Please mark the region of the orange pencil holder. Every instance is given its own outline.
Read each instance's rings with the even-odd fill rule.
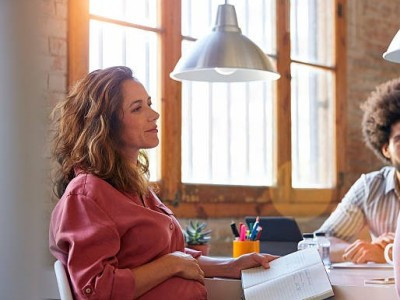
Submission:
[[[244,241],[234,240],[233,243],[233,257],[235,258],[241,256],[241,255],[254,252],[259,253],[260,251],[260,244],[259,240],[251,241],[248,240]]]

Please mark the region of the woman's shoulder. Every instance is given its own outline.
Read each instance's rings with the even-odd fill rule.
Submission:
[[[87,196],[91,198],[96,198],[96,194],[101,194],[108,191],[116,191],[114,187],[110,185],[107,181],[93,174],[89,173],[79,173],[76,177],[71,180],[66,189],[65,194],[66,196],[73,195],[82,195]]]
[[[120,199],[124,199],[126,197],[105,180],[93,174],[87,173],[80,173],[70,181],[63,195],[56,205],[56,209],[63,210],[67,207],[74,208],[81,206],[89,206],[101,208],[102,210],[106,211]],[[114,201],[110,201],[111,198]]]

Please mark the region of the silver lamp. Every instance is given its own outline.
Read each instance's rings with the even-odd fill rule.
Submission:
[[[226,3],[218,6],[217,18],[215,25],[211,33],[203,38],[197,41],[188,55],[181,57],[170,76],[174,79],[180,81],[186,80],[191,81],[226,82],[238,82],[253,81],[271,79],[277,79],[281,76],[275,71],[271,61],[258,46],[242,34],[237,21],[236,12],[234,6]]]
[[[391,42],[387,50],[383,55],[383,58],[388,61],[398,63],[400,63],[400,30],[399,30]]]

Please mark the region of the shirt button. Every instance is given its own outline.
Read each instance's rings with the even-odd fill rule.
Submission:
[[[88,287],[88,288],[85,289],[85,293],[87,294],[91,294],[92,290],[92,289]]]
[[[173,230],[173,224],[171,222],[169,226],[170,230]]]

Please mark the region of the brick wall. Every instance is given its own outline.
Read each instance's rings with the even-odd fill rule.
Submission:
[[[346,159],[347,165],[345,171],[343,194],[362,173],[379,168],[382,164],[363,143],[360,128],[360,124],[362,115],[359,107],[376,85],[400,75],[400,65],[387,62],[382,59],[382,55],[394,35],[400,27],[400,3],[396,0],[377,1],[369,0],[347,0],[347,104],[346,108],[347,122],[346,149]],[[42,20],[44,27],[42,38],[43,43],[42,50],[44,57],[45,82],[43,83],[46,98],[51,106],[66,94],[67,63],[67,0],[41,0],[44,17]],[[231,236],[228,225],[231,220],[221,219],[217,220],[208,220],[209,226],[214,229],[212,250],[212,254],[223,255],[229,255],[229,248]],[[302,231],[310,231],[316,229],[322,223],[324,216],[315,218],[298,220]],[[188,220],[182,220],[184,225]]]
[[[366,172],[380,168],[382,164],[369,149],[366,148],[362,140],[361,129],[361,123],[362,113],[360,109],[360,105],[366,98],[376,85],[396,77],[400,76],[400,64],[393,64],[382,59],[382,55],[386,50],[392,38],[400,27],[400,22],[398,16],[400,12],[400,2],[395,0],[385,1],[361,0],[349,0],[347,11],[347,23],[348,27],[347,48],[347,136],[346,157],[347,167],[345,175],[345,186],[344,191],[346,191],[355,180],[359,177],[361,173]]]
[[[45,95],[50,107],[65,96],[67,84],[67,0],[41,0],[41,11],[43,16],[42,20],[41,29],[42,43],[41,47],[42,51],[42,59],[45,81],[43,85],[45,88]]]
[[[43,97],[49,113],[56,103],[65,97],[67,88],[67,0],[40,0],[41,25],[40,27],[41,43],[40,47],[41,53],[41,61],[42,91]],[[48,191],[49,199],[46,199],[47,215],[45,227],[47,231],[51,211],[54,205],[54,200],[52,196],[51,183],[50,177],[48,180]],[[48,250],[47,241],[43,245],[43,249],[47,254],[47,263],[49,270],[52,266],[53,258]],[[50,144],[48,150],[47,157],[50,157]]]

